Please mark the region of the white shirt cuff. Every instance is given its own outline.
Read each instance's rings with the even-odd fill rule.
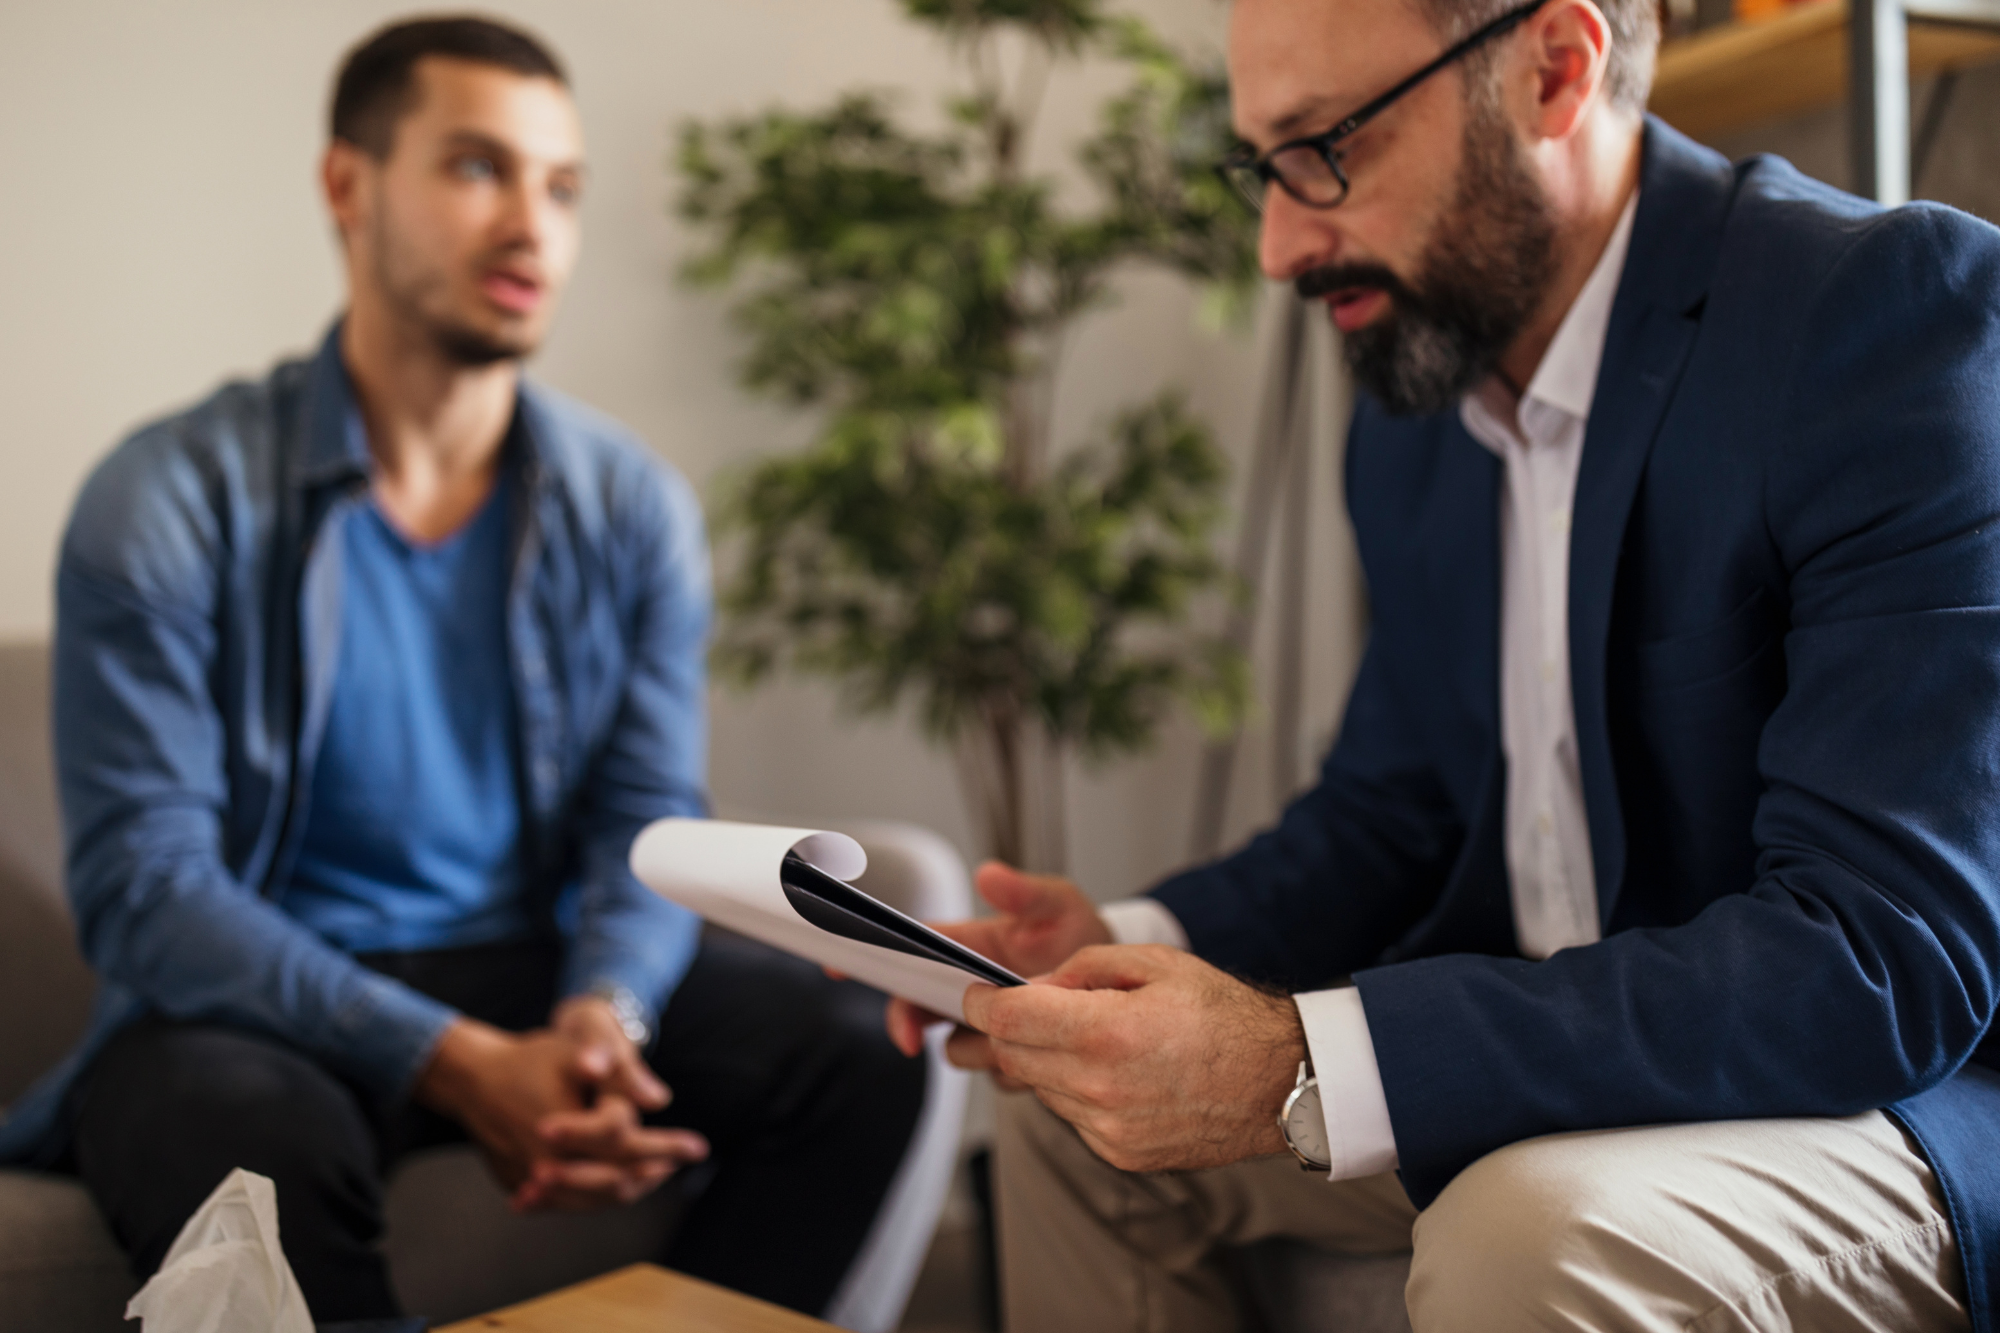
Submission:
[[[1117,944],[1161,944],[1185,951],[1190,943],[1185,931],[1173,913],[1153,898],[1138,897],[1107,904],[1100,909],[1100,916]]]
[[[1398,1157],[1381,1077],[1359,991],[1351,987],[1294,995],[1320,1093],[1332,1165],[1329,1180],[1341,1180],[1383,1173],[1397,1167]]]

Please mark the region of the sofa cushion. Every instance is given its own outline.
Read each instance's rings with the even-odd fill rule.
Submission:
[[[87,1192],[73,1179],[11,1170],[0,1170],[0,1333],[111,1333],[132,1328],[123,1321],[124,1306],[138,1285]]]
[[[0,645],[0,1013],[8,1016],[0,1028],[0,1106],[12,1100],[38,1075],[54,1064],[80,1035],[94,982],[78,953],[62,890],[61,840],[49,737],[49,655],[46,643]]]

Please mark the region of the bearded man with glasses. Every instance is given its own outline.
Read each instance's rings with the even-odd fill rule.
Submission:
[[[1221,167],[1263,212],[1263,267],[1327,307],[1363,393],[1349,437],[1345,482],[1375,621],[1339,738],[1317,784],[1244,849],[1100,911],[1071,883],[984,866],[978,884],[999,915],[946,928],[1040,985],[970,989],[953,1058],[1034,1094],[1003,1099],[997,1167],[1005,1310],[1011,1329],[1176,1332],[1241,1328],[1226,1251],[1277,1236],[1357,1255],[1414,1249],[1406,1306],[1415,1329],[1990,1330],[2000,1242],[2000,1041],[1988,1039],[2000,990],[2000,323],[2000,232],[1944,207],[1876,208],[1763,157],[1734,166],[1643,114],[1658,34],[1649,0],[1236,0],[1229,53],[1240,150]],[[928,1016],[897,1002],[890,1031],[910,1053]]]

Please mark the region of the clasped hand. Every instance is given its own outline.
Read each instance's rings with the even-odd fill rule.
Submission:
[[[988,863],[978,871],[977,887],[999,916],[935,928],[1034,981],[1027,987],[971,986],[964,1000],[966,1023],[948,1039],[947,1056],[960,1067],[991,1070],[1002,1085],[1028,1089],[1073,1126],[1092,1149],[1113,1166],[1136,1171],[1199,1169],[1285,1150],[1274,1114],[1293,1084],[1306,1047],[1296,1007],[1288,997],[1263,992],[1180,950],[1159,946],[1115,946],[1100,915],[1073,884]],[[891,1039],[908,1054],[920,1049],[923,1027],[942,1020],[903,1001],[893,1001],[888,1016]]]
[[[417,1099],[464,1124],[518,1211],[551,1210],[579,1211],[633,1202],[656,1188],[682,1166],[705,1159],[710,1149],[704,1137],[689,1130],[647,1128],[640,1116],[667,1106],[671,1091],[654,1076],[607,1003],[592,997],[573,997],[558,1006],[547,1028],[516,1035],[461,1017],[448,1030],[417,1085]]]

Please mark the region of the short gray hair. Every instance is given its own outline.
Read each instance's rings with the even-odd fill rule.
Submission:
[[[1611,37],[1604,89],[1610,104],[1635,115],[1644,114],[1651,87],[1660,35],[1659,14],[1655,0],[1594,0],[1607,22]],[[1522,0],[1417,0],[1418,6],[1448,42],[1457,42],[1515,8]],[[1485,51],[1474,53],[1473,69],[1490,68],[1491,57]]]

